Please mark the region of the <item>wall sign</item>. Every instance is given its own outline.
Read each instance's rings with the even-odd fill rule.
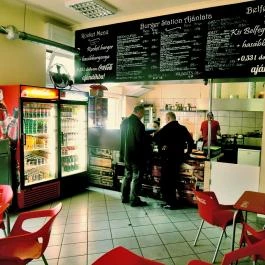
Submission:
[[[238,4],[180,13],[99,27],[80,30],[76,31],[76,48],[80,49],[80,55],[76,57],[76,76],[75,83],[127,82],[142,81],[201,79],[205,78],[256,77],[265,76],[265,6],[258,1]]]

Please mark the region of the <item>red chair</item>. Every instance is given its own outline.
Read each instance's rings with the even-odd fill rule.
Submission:
[[[0,264],[9,265],[24,265],[28,263],[34,259],[42,258],[45,264],[48,265],[47,261],[44,255],[44,251],[45,251],[48,245],[51,233],[52,225],[56,217],[59,213],[62,207],[62,203],[60,203],[52,209],[43,210],[39,210],[24,212],[20,213],[17,218],[11,231],[9,236],[4,238],[0,239]],[[24,225],[26,221],[31,219],[39,219],[44,222],[40,228],[36,231],[32,232],[25,229]]]
[[[0,203],[5,203],[11,205],[12,203],[13,195],[13,191],[10,185],[0,185]],[[0,229],[3,229],[4,232],[6,237],[10,232],[10,218],[8,212],[8,207],[5,212],[1,215],[3,216],[0,215]],[[5,219],[6,221],[6,227],[5,224]]]
[[[235,262],[241,259],[246,257],[255,256],[264,255],[265,245],[265,239],[258,241],[258,242],[243,248],[238,249],[230,252],[224,255],[223,259],[220,265],[229,265],[233,263],[231,262]],[[212,265],[212,263],[204,262],[206,261],[197,260],[193,260],[189,262],[188,265]]]
[[[240,240],[240,247],[242,247],[244,245],[252,245],[258,242],[258,241],[265,240],[265,230],[263,230],[257,231],[248,224],[247,223],[243,223],[242,232]],[[264,253],[263,253],[259,255],[254,255],[252,256],[253,260],[253,264],[256,264],[256,261],[259,260],[265,260],[265,251],[264,249]]]
[[[130,265],[164,265],[164,264],[157,261],[154,261],[143,257],[138,255],[127,249],[121,246],[119,246],[115,248],[106,253],[94,262],[92,265],[125,265],[123,264]]]
[[[7,210],[9,206],[9,204],[5,203],[0,203],[0,228],[4,230],[5,233],[4,217],[5,213]]]
[[[205,221],[210,224],[214,226],[220,227],[222,230],[212,261],[214,264],[224,233],[226,236],[226,227],[233,224],[233,219],[234,213],[232,205],[225,205],[219,204],[218,200],[214,192],[206,191],[205,192],[201,191],[194,191],[195,196],[197,201],[198,209],[199,214],[202,219],[202,221],[197,233],[196,237],[194,241],[194,246],[195,246],[199,237],[202,228]],[[238,216],[237,222],[241,222],[241,216]]]

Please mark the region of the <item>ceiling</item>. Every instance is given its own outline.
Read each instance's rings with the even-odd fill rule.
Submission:
[[[249,0],[178,0],[106,0],[104,1],[117,8],[117,13],[107,17],[90,19],[79,13],[65,6],[66,0],[16,0],[26,5],[25,8],[32,8],[47,15],[52,18],[64,23],[74,29],[78,29],[87,28],[110,24],[132,20],[174,13],[221,5],[245,2]]]

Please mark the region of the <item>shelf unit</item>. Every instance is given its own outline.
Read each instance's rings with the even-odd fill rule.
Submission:
[[[89,149],[89,170],[88,168],[89,180],[90,184],[107,188],[115,189],[115,174],[114,165],[116,164],[118,156],[117,151],[115,150],[103,148],[90,146]]]

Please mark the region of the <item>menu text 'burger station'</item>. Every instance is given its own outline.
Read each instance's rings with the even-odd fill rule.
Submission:
[[[80,49],[80,53],[76,58],[76,83],[126,82],[143,81],[176,80],[230,77],[265,77],[265,6],[259,1],[250,2],[204,9],[133,21],[94,28],[85,29],[76,31],[76,48]]]

